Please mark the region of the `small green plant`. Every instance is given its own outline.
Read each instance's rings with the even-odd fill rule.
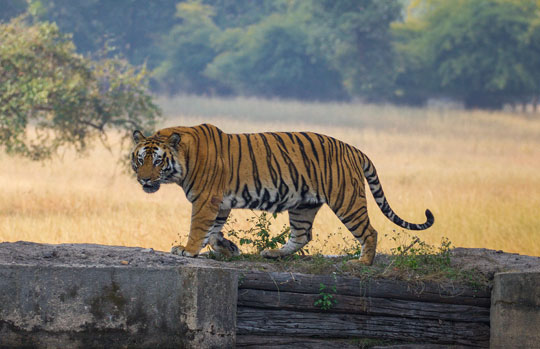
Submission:
[[[322,283],[320,283],[319,292],[319,298],[313,304],[321,309],[326,311],[332,309],[337,303],[337,299],[334,297],[337,291],[335,286],[331,286],[329,287]]]
[[[362,252],[362,248],[361,244],[357,241],[353,241],[355,242],[352,245],[348,245],[343,248],[343,251],[346,256],[350,259],[358,258],[361,256]]]
[[[411,237],[404,233],[396,232],[391,239],[402,243],[396,247],[391,249],[392,261],[393,266],[400,269],[407,269],[420,272],[425,272],[442,271],[449,268],[451,263],[450,257],[451,243],[446,236],[442,238],[440,246],[436,247],[427,243],[416,236]],[[405,243],[401,241],[409,241]]]
[[[452,265],[451,260],[452,255],[451,250],[453,248],[448,238],[443,237],[439,246],[431,245],[422,240],[417,236],[410,236],[405,233],[395,232],[393,240],[401,244],[391,250],[390,262],[385,268],[382,275],[388,276],[389,273],[403,277],[425,280],[447,280],[469,285],[479,289],[489,282],[484,275],[476,270],[466,270]]]
[[[251,223],[252,227],[247,230],[239,230],[231,229],[227,232],[229,236],[237,238],[239,241],[240,245],[250,245],[255,248],[257,253],[259,253],[266,249],[276,249],[280,244],[285,244],[290,234],[290,228],[284,226],[279,234],[273,237],[270,230],[272,223],[271,218],[275,219],[278,215],[275,213],[271,215],[265,211],[260,214],[246,220]]]

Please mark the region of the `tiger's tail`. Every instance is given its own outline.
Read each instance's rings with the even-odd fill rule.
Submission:
[[[432,226],[434,222],[434,217],[430,210],[426,208],[425,214],[427,219],[425,223],[419,224],[410,223],[400,218],[392,209],[388,203],[379,180],[376,169],[370,159],[364,155],[365,159],[363,167],[363,171],[373,196],[377,204],[385,216],[395,224],[403,228],[410,230],[424,230]]]

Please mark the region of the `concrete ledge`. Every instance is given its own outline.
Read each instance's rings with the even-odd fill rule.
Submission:
[[[490,314],[490,348],[538,348],[540,344],[540,272],[508,272],[495,274],[492,295],[492,304]]]
[[[254,271],[259,266],[219,262],[214,260],[185,258],[149,249],[82,244],[53,245],[19,242],[0,244],[0,348],[84,348],[88,347],[125,348],[231,348],[235,346],[237,319],[237,306],[256,308],[296,308],[300,314],[314,314],[322,318],[322,329],[335,329],[336,324],[327,319],[351,313],[374,318],[385,316],[399,304],[397,317],[411,326],[419,326],[413,315],[428,311],[433,331],[440,331],[456,316],[466,316],[461,322],[469,324],[476,315],[469,310],[439,315],[427,304],[418,304],[420,294],[410,294],[408,287],[392,291],[386,287],[393,282],[378,280],[378,296],[359,279],[340,277],[271,272],[271,265],[263,264],[264,273]],[[422,297],[435,297],[443,306],[452,305],[480,306],[483,315],[491,304],[491,329],[487,328],[487,318],[480,321],[486,335],[480,344],[488,346],[487,334],[491,332],[491,347],[496,348],[535,348],[540,338],[540,270],[525,272],[496,274],[490,303],[490,292],[479,293],[475,288],[470,294],[453,288],[448,295],[438,287],[431,289],[422,285]],[[305,347],[336,344],[322,341],[323,331],[313,332],[313,338],[306,339],[306,332],[287,325],[299,335],[285,338],[281,327],[272,334],[268,334],[268,322],[273,318],[263,317],[260,336],[243,337],[238,346],[255,347],[290,347],[290,343],[302,343]],[[313,297],[318,298],[320,283],[331,285],[339,282],[338,288],[343,296],[333,314],[315,308]],[[388,328],[357,336],[339,332],[337,337],[374,338],[388,338]],[[463,334],[472,328],[467,324],[465,332],[455,327],[466,340],[479,341],[478,335]],[[244,293],[247,290],[274,292],[270,298]],[[540,266],[540,258],[525,256],[532,269]],[[430,337],[414,336],[409,339],[421,343],[431,342]],[[370,304],[354,302],[362,297],[371,297]],[[443,340],[438,336],[440,343],[463,343],[463,341]],[[241,279],[241,296],[238,302],[238,274]],[[366,331],[366,322],[360,322],[356,328]],[[510,267],[504,263],[496,263],[498,270]],[[467,296],[473,299],[460,304]],[[519,260],[513,254],[509,260]],[[496,257],[505,255],[494,251]]]
[[[137,266],[125,265],[119,261],[118,265],[70,265],[46,263],[5,264],[0,260],[0,347],[69,348],[95,347],[164,348],[221,348],[234,347],[235,339],[237,293],[237,275],[232,270],[191,265],[180,258],[177,266]],[[95,247],[105,254],[112,251],[113,247]]]

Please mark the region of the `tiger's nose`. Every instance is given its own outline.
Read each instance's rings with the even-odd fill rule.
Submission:
[[[142,185],[146,185],[150,183],[151,182],[150,178],[138,178],[139,183]]]

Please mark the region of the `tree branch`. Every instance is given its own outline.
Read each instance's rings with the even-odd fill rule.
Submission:
[[[83,120],[81,120],[80,123],[91,127],[94,128],[103,133],[105,132],[104,129],[105,123],[101,123],[100,125],[97,125],[91,122]]]

